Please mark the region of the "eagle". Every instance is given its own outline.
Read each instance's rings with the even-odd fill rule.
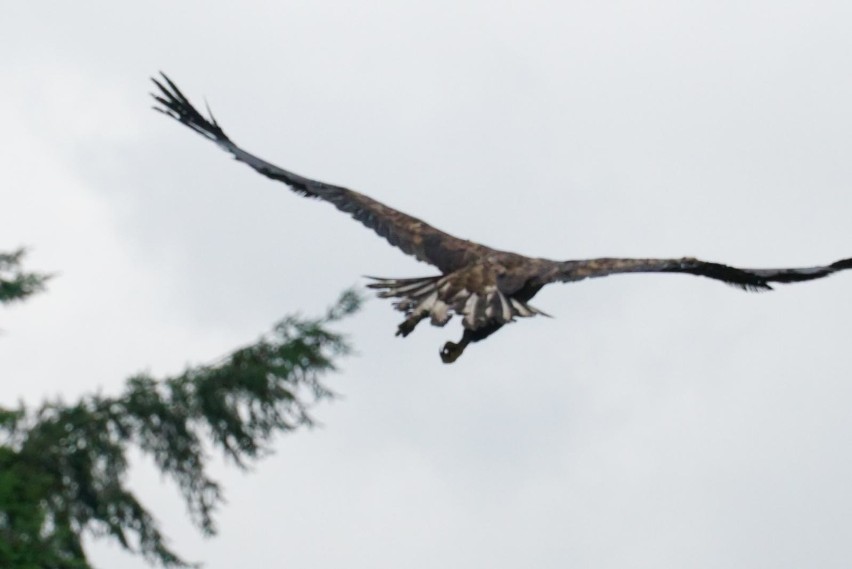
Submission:
[[[757,269],[739,268],[689,257],[677,258],[602,258],[562,261],[530,257],[496,249],[450,235],[418,219],[353,190],[304,177],[268,162],[242,149],[225,134],[208,107],[206,117],[197,110],[169,77],[161,72],[161,79],[152,78],[156,88],[154,109],[178,121],[214,143],[262,175],[285,184],[297,194],[326,201],[372,230],[405,253],[437,268],[439,275],[411,278],[371,278],[368,288],[377,289],[379,298],[395,298],[394,307],[406,315],[395,335],[406,337],[427,317],[432,325],[443,327],[455,314],[462,318],[463,334],[458,342],[447,341],[439,352],[443,363],[456,362],[469,344],[483,340],[515,319],[547,314],[528,303],[546,285],[557,282],[570,282],[622,273],[683,273],[711,278],[748,291],[772,290],[771,283],[791,283],[817,279],[852,267],[852,257],[829,264],[803,268]]]

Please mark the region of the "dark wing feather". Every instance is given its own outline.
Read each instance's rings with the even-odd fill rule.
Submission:
[[[634,259],[603,258],[555,263],[551,271],[543,277],[546,282],[565,281],[574,281],[590,278],[607,276],[613,274],[643,272],[666,272],[683,273],[703,276],[751,291],[772,290],[770,282],[791,283],[822,278],[839,271],[852,268],[852,259],[845,259],[828,265],[802,268],[758,269],[739,268],[717,263],[703,261],[693,258],[669,259]]]
[[[451,236],[418,219],[398,211],[355,191],[306,178],[267,162],[245,151],[232,142],[213,117],[208,108],[209,120],[196,110],[189,100],[166,75],[162,74],[163,82],[153,79],[160,92],[152,95],[159,104],[155,109],[177,120],[232,154],[236,159],[248,165],[266,177],[285,183],[294,191],[304,196],[321,199],[331,203],[338,209],[347,213],[403,251],[437,267],[446,274],[470,264],[492,251],[487,247]]]

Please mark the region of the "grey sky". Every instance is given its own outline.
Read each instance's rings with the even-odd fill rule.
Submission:
[[[317,313],[363,274],[415,276],[433,273],[325,204],[304,200],[231,160],[208,142],[149,110],[147,77],[163,68],[196,101],[207,99],[226,131],[244,147],[297,172],[357,189],[452,233],[512,251],[555,258],[689,255],[748,266],[808,265],[852,256],[849,216],[852,181],[852,3],[800,2],[243,2],[233,6],[152,1],[133,9],[113,2],[82,1],[37,8],[32,2],[6,5],[0,27],[0,173],[0,248],[30,245],[34,267],[59,273],[47,294],[1,312],[0,363],[6,387],[3,403],[116,389],[134,371],[174,372],[256,337],[285,313]],[[275,455],[249,474],[221,469],[229,503],[219,512],[220,535],[204,541],[189,524],[176,494],[141,460],[132,481],[163,523],[179,552],[214,569],[237,567],[592,567],[597,568],[848,567],[852,554],[852,413],[852,277],[846,274],[757,296],[686,275],[623,276],[545,289],[533,302],[557,318],[525,320],[468,349],[453,367],[440,364],[438,347],[461,333],[455,320],[444,329],[422,328],[404,341],[392,336],[400,319],[387,302],[372,301],[345,326],[358,350],[331,383],[345,398],[316,410],[324,427],[279,440]],[[111,546],[96,543],[91,550],[98,567],[144,567]]]

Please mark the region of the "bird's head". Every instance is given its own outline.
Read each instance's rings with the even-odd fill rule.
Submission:
[[[455,343],[448,341],[439,352],[442,362],[446,364],[452,363],[458,359],[462,354],[466,346],[466,343]]]

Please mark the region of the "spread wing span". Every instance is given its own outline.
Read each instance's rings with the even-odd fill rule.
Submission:
[[[460,239],[441,231],[418,219],[391,208],[356,191],[307,178],[274,165],[242,149],[230,139],[219,125],[208,108],[209,119],[201,114],[171,80],[164,73],[161,80],[151,78],[160,92],[152,95],[159,105],[153,108],[180,122],[211,141],[264,176],[285,183],[294,191],[304,196],[321,199],[334,205],[337,209],[350,214],[357,220],[406,253],[435,266],[446,273],[466,266],[492,251],[488,247]]]
[[[159,92],[152,95],[158,104],[155,109],[180,122],[217,145],[264,176],[282,182],[301,195],[324,200],[350,215],[404,252],[435,266],[441,271],[441,275],[404,279],[375,278],[369,287],[380,290],[379,296],[396,299],[393,306],[407,316],[398,328],[397,334],[404,337],[411,333],[420,322],[427,319],[435,326],[444,326],[455,314],[462,318],[463,335],[459,342],[446,342],[440,352],[442,362],[451,363],[458,359],[469,344],[481,341],[516,319],[546,314],[528,304],[543,286],[555,282],[570,282],[616,274],[645,272],[690,274],[714,279],[750,291],[772,290],[771,283],[792,283],[822,278],[836,272],[852,268],[852,258],[825,265],[800,268],[760,269],[739,268],[689,257],[670,259],[605,258],[561,261],[529,257],[494,249],[449,235],[416,218],[391,208],[358,192],[304,177],[276,166],[240,148],[227,136],[208,110],[208,118],[201,114],[169,78],[163,74],[161,80],[153,79]]]

